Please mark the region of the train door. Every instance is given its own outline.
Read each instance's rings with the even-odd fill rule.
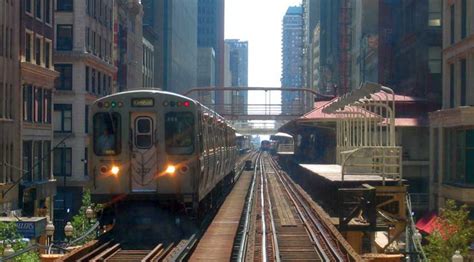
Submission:
[[[155,145],[155,137],[157,127],[156,115],[152,113],[143,113],[133,112],[131,116],[132,144],[131,153],[131,192],[154,192],[157,190],[157,186],[153,177],[158,173],[158,149]]]

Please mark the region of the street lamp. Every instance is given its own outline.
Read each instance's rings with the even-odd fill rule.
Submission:
[[[94,210],[90,207],[92,206],[88,206],[85,212],[86,216],[89,221],[90,224],[90,220],[94,217]]]
[[[15,252],[16,251],[12,248],[11,244],[7,244],[6,247],[3,252],[3,256],[6,257],[14,254]]]
[[[48,224],[46,226],[46,233],[48,240],[48,246],[51,245],[53,234],[54,236],[55,227],[53,223],[51,222],[53,221],[48,221]],[[48,254],[50,252],[49,248],[48,250]]]
[[[71,223],[72,222],[67,222],[66,226],[64,227],[64,231],[66,238],[66,240],[72,236],[74,228],[73,227]]]
[[[461,255],[459,250],[456,250],[454,255],[452,256],[452,260],[450,261],[455,262],[463,262],[463,256]]]

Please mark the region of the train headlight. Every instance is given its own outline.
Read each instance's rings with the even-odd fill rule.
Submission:
[[[176,170],[176,167],[172,165],[168,165],[167,170],[166,168],[166,173],[170,174],[174,174]]]
[[[114,165],[115,166],[112,166],[111,170],[110,170],[113,175],[118,175],[118,174],[120,170],[120,169],[119,167]]]

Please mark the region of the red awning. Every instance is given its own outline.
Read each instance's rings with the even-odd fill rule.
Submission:
[[[437,229],[441,229],[441,225],[437,222],[438,217],[435,212],[431,212],[423,217],[417,221],[416,226],[416,228],[420,231],[425,233],[430,234],[435,230]]]

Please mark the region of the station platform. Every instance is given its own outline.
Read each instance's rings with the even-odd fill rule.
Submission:
[[[244,206],[248,190],[252,180],[253,171],[244,171],[237,182],[233,189],[227,197],[225,201],[222,205],[214,219],[199,242],[189,261],[230,261],[231,259],[234,243],[235,236],[236,236],[241,216]]]
[[[299,166],[313,174],[331,182],[380,182],[384,180],[382,176],[374,174],[374,175],[346,174],[343,180],[342,173],[342,169],[341,165],[333,164],[299,164]],[[390,178],[386,178],[385,181],[396,181]]]

